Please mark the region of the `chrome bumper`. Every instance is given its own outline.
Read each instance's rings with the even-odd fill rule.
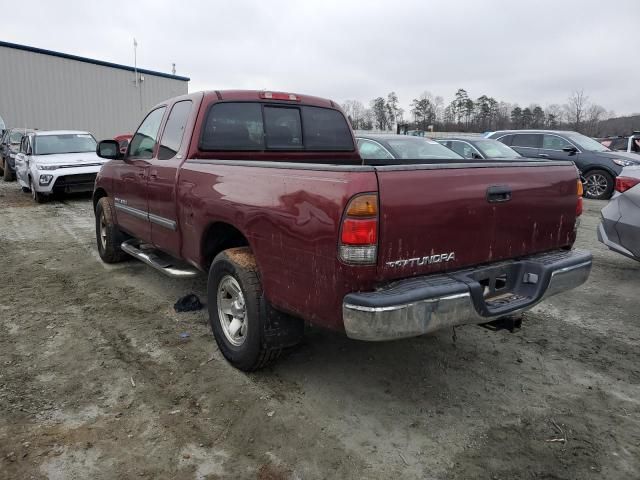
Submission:
[[[402,280],[373,292],[352,293],[345,296],[343,303],[343,321],[347,336],[354,339],[369,341],[383,341],[422,335],[450,326],[485,323],[508,315],[512,315],[529,309],[545,298],[579,286],[587,280],[592,266],[592,256],[588,251],[572,250],[568,251],[557,251],[469,270]]]

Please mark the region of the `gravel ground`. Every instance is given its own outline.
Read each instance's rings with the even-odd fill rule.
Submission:
[[[591,278],[585,287],[554,297],[525,315],[524,328],[512,334],[470,326],[457,329],[456,341],[450,332],[378,345],[352,341],[331,332],[311,329],[302,344],[269,369],[248,375],[231,368],[220,356],[203,313],[176,314],[171,306],[181,296],[192,291],[205,298],[205,277],[189,281],[173,281],[135,260],[114,266],[102,265],[95,251],[91,202],[84,196],[37,205],[14,184],[0,184],[0,479],[112,479],[119,478],[188,479],[238,478],[283,479],[349,478],[360,479],[418,478],[423,479],[640,479],[640,264],[604,249],[595,236],[601,202],[587,202],[577,246],[593,250],[595,261]]]

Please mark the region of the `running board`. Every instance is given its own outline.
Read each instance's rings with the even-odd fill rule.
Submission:
[[[154,249],[153,247],[142,244],[137,240],[133,239],[122,243],[120,247],[123,251],[140,260],[170,277],[177,278],[191,278],[197,276],[200,272],[195,268],[183,265],[177,265],[175,260],[165,254]]]

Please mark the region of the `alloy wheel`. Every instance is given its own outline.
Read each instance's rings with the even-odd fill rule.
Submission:
[[[242,291],[236,279],[230,275],[225,275],[218,284],[217,298],[218,316],[224,335],[231,344],[237,347],[242,345],[246,339],[248,327],[246,304]]]

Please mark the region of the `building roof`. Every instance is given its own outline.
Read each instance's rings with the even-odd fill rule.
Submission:
[[[52,56],[62,58],[88,63],[101,66],[124,70],[133,72],[137,70],[134,67],[78,56],[29,46],[0,41],[0,47],[4,47]],[[137,68],[138,72],[143,74],[162,77],[182,81],[190,81],[190,78],[166,73]]]

